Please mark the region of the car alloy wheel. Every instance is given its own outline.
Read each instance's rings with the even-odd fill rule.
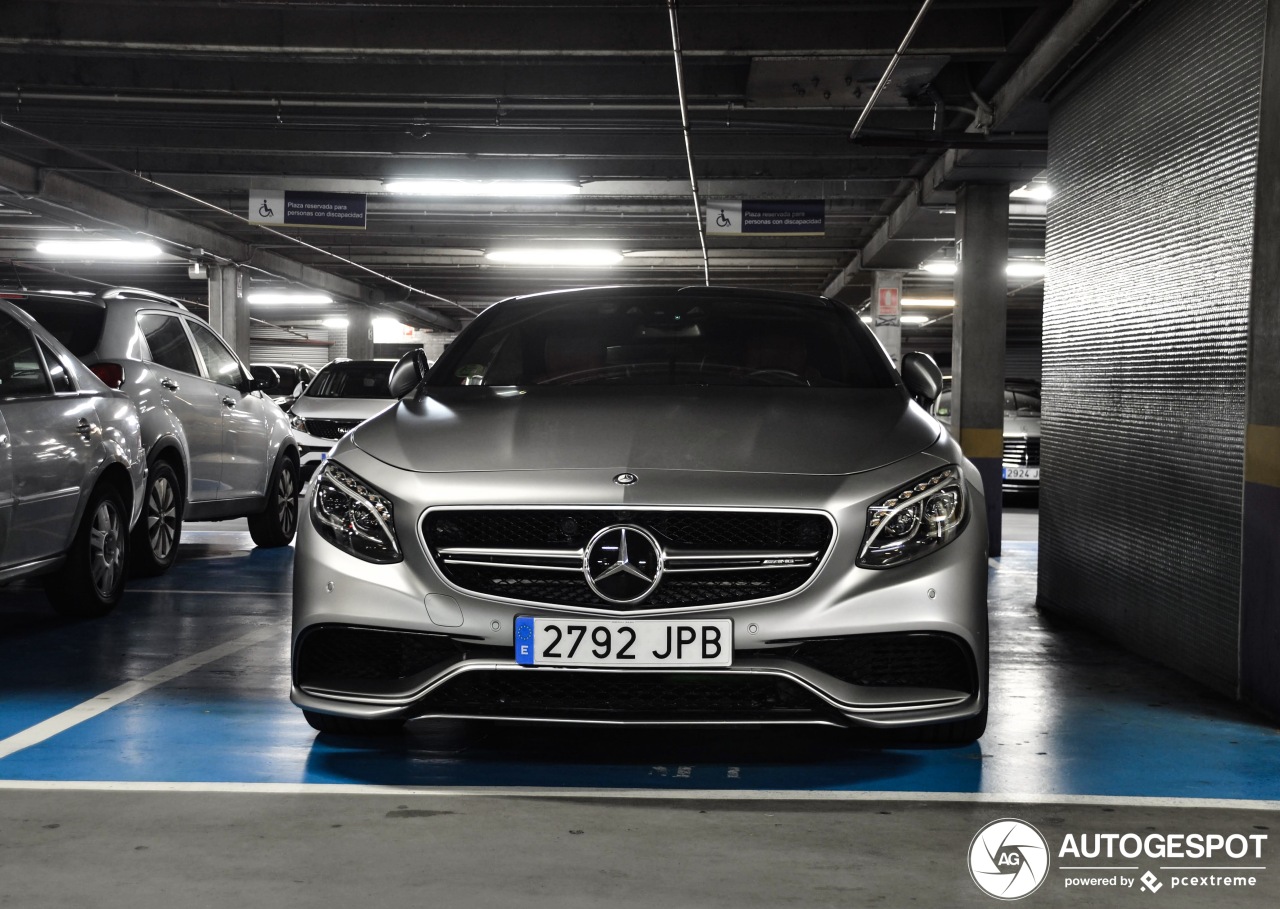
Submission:
[[[122,537],[123,523],[115,503],[108,498],[99,503],[94,515],[89,536],[91,573],[95,589],[104,600],[116,594],[117,582],[124,569],[124,549]]]
[[[277,481],[277,495],[278,523],[281,530],[287,537],[292,537],[296,527],[298,508],[298,500],[295,487],[295,473],[291,470],[279,470]]]
[[[169,558],[176,541],[178,517],[177,498],[169,476],[163,475],[156,479],[150,490],[147,501],[146,517],[148,540],[154,560],[159,563],[165,563]]]

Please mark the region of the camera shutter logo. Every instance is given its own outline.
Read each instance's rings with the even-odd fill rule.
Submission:
[[[968,856],[968,865],[973,882],[988,895],[1003,900],[1016,900],[1028,896],[1043,884],[1049,869],[1049,850],[1047,842],[1035,827],[1021,820],[1007,818],[994,821],[983,827],[972,840]]]

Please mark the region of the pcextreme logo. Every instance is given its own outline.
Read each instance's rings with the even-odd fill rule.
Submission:
[[[1131,890],[1153,895],[1163,888],[1228,889],[1256,887],[1266,867],[1262,862],[1266,833],[1069,833],[1065,833],[1056,851],[1062,887],[1087,893],[1101,888]],[[1053,851],[1045,838],[1033,825],[1019,819],[1004,818],[987,823],[972,839],[968,854],[968,869],[975,884],[988,895],[1005,901],[1023,899],[1038,890],[1051,875]]]

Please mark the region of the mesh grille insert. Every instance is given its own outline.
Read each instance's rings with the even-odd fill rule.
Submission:
[[[851,684],[875,687],[937,688],[976,693],[976,672],[969,649],[960,639],[944,634],[913,633],[905,634],[862,635],[806,641],[781,650],[765,652],[810,666]]]
[[[298,643],[296,663],[296,680],[299,687],[344,691],[374,693],[403,690],[405,680],[461,658],[464,651],[459,643],[443,635],[332,625],[312,627]]]
[[[825,711],[821,701],[790,681],[772,676],[709,672],[691,673],[638,672],[624,673],[531,670],[509,671],[479,670],[462,674],[429,695],[422,705],[424,712],[436,711],[511,717],[580,718],[598,717],[642,719],[779,719],[812,717]]]

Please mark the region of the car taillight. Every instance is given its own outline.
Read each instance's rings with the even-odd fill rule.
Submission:
[[[112,363],[101,363],[90,366],[91,371],[110,388],[119,389],[124,383],[124,372],[122,366]]]

